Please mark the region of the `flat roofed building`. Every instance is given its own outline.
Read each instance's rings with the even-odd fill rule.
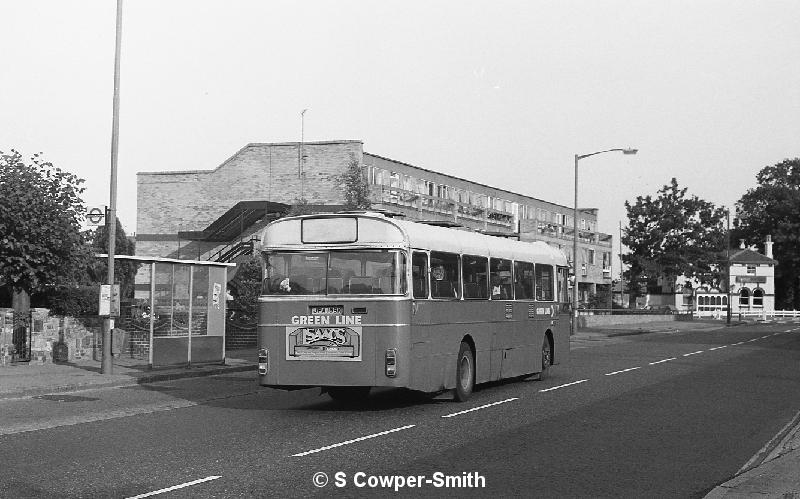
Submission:
[[[353,160],[363,166],[369,184],[373,208],[402,215],[408,220],[457,226],[526,241],[543,241],[563,251],[571,261],[573,232],[572,207],[475,182],[366,152],[360,140],[248,144],[213,170],[143,172],[137,173],[137,255],[195,259],[228,260],[250,249],[260,230],[270,221],[280,216],[303,199],[312,211],[338,211],[344,206],[344,190],[339,177]],[[581,302],[602,287],[610,289],[612,236],[597,232],[597,209],[580,209],[577,277]]]

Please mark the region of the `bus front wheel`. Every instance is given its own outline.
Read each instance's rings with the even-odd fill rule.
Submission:
[[[459,349],[456,374],[456,384],[455,397],[457,401],[462,402],[469,399],[473,391],[475,380],[474,355],[471,348],[468,343],[462,342]]]

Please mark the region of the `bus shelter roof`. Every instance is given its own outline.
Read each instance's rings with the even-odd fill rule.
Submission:
[[[225,267],[236,267],[237,263],[197,260],[190,260],[148,256],[130,255],[115,255],[114,260],[123,260],[136,261],[144,263],[169,263],[180,264],[199,265]],[[108,254],[95,254],[95,257],[100,258],[108,258]]]

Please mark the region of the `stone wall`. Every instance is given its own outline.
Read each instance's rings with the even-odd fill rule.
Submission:
[[[70,362],[90,358],[95,355],[101,344],[101,336],[102,320],[98,317],[76,318],[69,317],[51,316],[48,309],[36,308],[31,310],[31,362],[41,364],[54,361],[54,346],[60,342],[67,346],[67,352],[65,360]],[[0,309],[0,365],[7,365],[13,346],[11,341],[13,314],[13,309]]]
[[[585,328],[600,327],[612,325],[641,324],[656,322],[673,321],[685,319],[683,316],[666,314],[638,314],[636,315],[582,315],[578,317],[578,328]]]

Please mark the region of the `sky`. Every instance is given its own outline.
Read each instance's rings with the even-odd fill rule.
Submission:
[[[673,177],[692,194],[718,205],[732,206],[755,182],[759,169],[800,155],[800,5],[799,1],[607,0],[366,1],[126,0],[123,5],[117,210],[127,234],[136,233],[136,171],[212,170],[248,143],[300,141],[302,109],[307,109],[302,123],[305,141],[361,140],[367,152],[568,206],[574,205],[574,155],[630,146],[640,150],[636,156],[608,153],[579,161],[578,206],[599,208],[599,231],[614,235],[616,253],[620,222],[627,223],[624,203],[655,192]],[[86,180],[84,198],[89,207],[110,204],[111,135],[116,4],[111,0],[0,0],[0,60],[5,68],[0,83],[0,151],[19,150],[26,158],[41,151],[46,159]]]

